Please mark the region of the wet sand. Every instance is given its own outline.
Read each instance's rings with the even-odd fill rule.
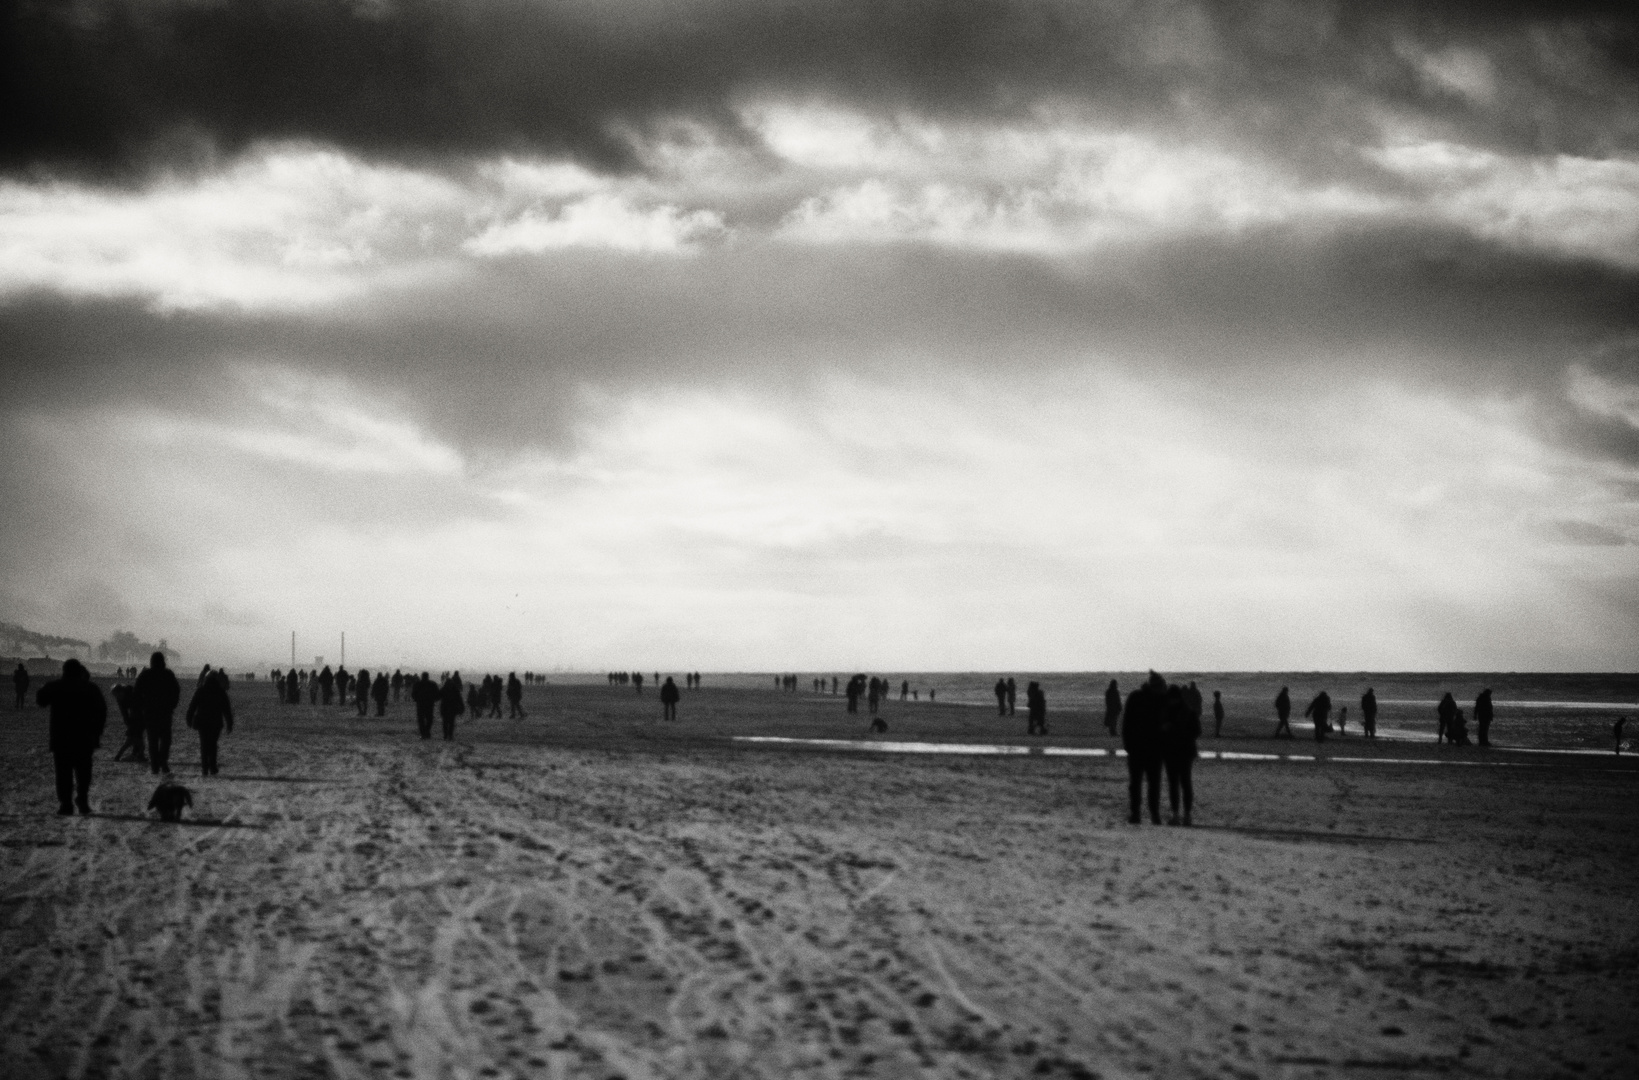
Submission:
[[[1205,760],[1198,765],[1195,829],[1126,825],[1125,763],[1113,757],[892,755],[732,741],[735,734],[857,739],[863,727],[835,698],[714,689],[685,694],[680,724],[662,724],[656,698],[594,686],[529,690],[527,720],[463,720],[455,744],[417,741],[408,704],[362,722],[350,710],[276,706],[264,683],[235,686],[240,729],[223,740],[220,777],[196,779],[197,741],[179,722],[174,765],[197,799],[191,820],[174,826],[143,818],[152,778],[108,757],[120,738],[111,728],[98,761],[94,818],[56,818],[43,711],[0,712],[0,1069],[6,1076],[667,1077],[1319,1076],[1441,1073],[1517,1077],[1639,1076],[1639,768],[1630,760],[1444,750],[1465,767],[1338,761]],[[896,701],[887,708],[891,739],[1023,743],[1024,716]],[[1430,759],[1435,748],[1349,738],[1324,744],[1325,756]],[[1091,717],[1054,713],[1052,746],[1112,748]],[[1276,743],[1238,728],[1203,749],[1314,755],[1313,742]]]

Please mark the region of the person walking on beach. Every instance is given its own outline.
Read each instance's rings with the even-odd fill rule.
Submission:
[[[998,706],[998,717],[1004,717],[1007,713],[1007,688],[1005,680],[998,678],[994,688],[994,692]]]
[[[1007,694],[1008,715],[1011,716],[1015,714],[1016,699],[1016,681],[1012,676],[1006,680]]]
[[[36,705],[50,709],[49,748],[54,760],[56,789],[60,815],[71,815],[77,807],[82,816],[91,814],[89,796],[94,751],[99,748],[106,721],[106,704],[101,691],[91,680],[89,673],[78,659],[65,660],[61,677],[46,683],[37,693]]]
[[[1474,705],[1474,715],[1476,723],[1478,744],[1483,747],[1490,747],[1489,730],[1493,720],[1493,709],[1492,692],[1490,687],[1482,690],[1475,700]]]
[[[680,692],[672,677],[668,676],[660,690],[660,699],[663,705],[663,719],[669,721],[675,721],[677,717],[677,705],[680,698]]]
[[[1288,688],[1284,685],[1275,698],[1274,703],[1278,721],[1274,736],[1279,737],[1284,732],[1289,739],[1295,737],[1290,727],[1289,720],[1291,709],[1291,703]]]
[[[526,715],[521,705],[521,700],[523,692],[523,685],[518,678],[515,672],[509,674],[506,690],[509,706],[509,717],[515,719],[522,718]]]
[[[1221,737],[1221,731],[1225,716],[1225,711],[1220,692],[1215,690],[1213,706],[1214,726],[1214,738]]]
[[[401,693],[406,680],[400,669],[395,669],[390,681],[390,685],[392,694],[392,699],[395,704],[399,702],[401,698]]]
[[[846,687],[847,713],[858,714],[858,702],[865,689],[866,683],[866,677],[862,674],[856,674],[849,681]]]
[[[1322,689],[1305,709],[1304,717],[1312,717],[1314,728],[1314,736],[1316,741],[1322,741],[1329,726],[1328,721],[1332,704],[1328,693]]]
[[[15,696],[15,708],[19,710],[25,708],[26,697],[31,681],[31,677],[25,665],[19,661],[14,670],[13,677]]]
[[[1104,696],[1106,710],[1105,725],[1109,734],[1113,736],[1117,733],[1118,722],[1122,712],[1122,699],[1117,680],[1112,678],[1107,686]]]
[[[318,679],[321,690],[322,704],[328,706],[332,703],[332,699],[336,678],[330,667],[326,665],[319,674]]]
[[[641,695],[643,686],[644,679],[642,673],[638,672],[632,674],[632,679],[635,689],[637,695]]]
[[[430,739],[434,717],[434,710],[440,699],[439,687],[431,679],[429,673],[424,671],[419,678],[413,682],[410,691],[410,696],[415,707],[418,733],[422,740]]]
[[[1369,687],[1360,699],[1364,736],[1375,738],[1376,732],[1377,702],[1373,688]]]
[[[1045,695],[1038,681],[1031,681],[1027,688],[1027,734],[1047,736],[1048,732],[1047,723],[1047,708]]]
[[[1437,733],[1437,744],[1449,739],[1454,745],[1456,741],[1454,723],[1458,709],[1451,693],[1446,692],[1438,704],[1436,711],[1438,724]]]
[[[455,732],[456,718],[465,711],[465,704],[463,700],[463,686],[458,670],[445,682],[440,692],[439,705],[444,741],[452,741]]]
[[[1346,727],[1348,707],[1343,705],[1339,710],[1338,717],[1338,735],[1346,735]]]
[[[378,671],[371,685],[371,696],[376,706],[376,714],[377,718],[385,716],[385,710],[390,690],[390,682],[385,673]]]
[[[222,671],[210,671],[207,665],[187,708],[185,716],[188,727],[197,731],[200,739],[201,776],[213,776],[217,774],[218,742],[224,729],[231,734],[233,727],[233,715],[226,677]]]
[[[111,694],[119,711],[126,733],[124,742],[113,757],[113,761],[120,761],[127,750],[131,751],[133,762],[145,764],[147,760],[144,728],[140,711],[136,708],[133,688],[125,683],[112,687]]]
[[[1159,738],[1159,751],[1166,775],[1170,810],[1169,825],[1180,824],[1180,793],[1182,797],[1182,825],[1192,825],[1193,786],[1192,769],[1197,753],[1197,741],[1201,733],[1200,716],[1190,705],[1188,692],[1172,686],[1168,691],[1162,709]]]
[[[1121,728],[1129,775],[1129,824],[1141,823],[1140,807],[1145,795],[1144,784],[1148,783],[1147,802],[1152,823],[1160,825],[1160,710],[1166,682],[1152,670],[1149,680],[1131,693],[1126,700]]]
[[[169,756],[172,740],[173,713],[180,701],[180,686],[174,674],[167,667],[164,653],[156,651],[151,655],[150,666],[139,675],[134,686],[135,705],[141,714],[149,745],[149,763],[152,774],[170,773]]]

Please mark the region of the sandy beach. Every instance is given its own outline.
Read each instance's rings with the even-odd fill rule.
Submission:
[[[0,821],[0,1069],[9,1077],[816,1077],[1281,1077],[1441,1073],[1482,1077],[1639,1076],[1639,767],[1632,760],[1331,740],[1318,753],[1373,760],[1314,762],[1314,743],[1274,743],[1249,725],[1202,741],[1203,751],[1287,752],[1292,760],[1202,760],[1194,829],[1126,825],[1126,766],[1114,756],[902,755],[735,741],[737,734],[859,739],[862,726],[834,699],[708,685],[666,726],[655,697],[597,686],[530,688],[525,720],[463,719],[455,743],[418,741],[408,702],[366,721],[343,709],[277,706],[266,683],[235,684],[239,729],[223,741],[220,776],[197,779],[197,741],[179,722],[174,764],[197,801],[188,821],[167,826],[142,813],[154,781],[140,766],[111,762],[117,720],[97,760],[93,818],[56,818],[43,710],[5,711]],[[889,706],[890,738],[1024,744],[1024,718],[928,703]],[[1112,749],[1090,715],[1054,713],[1053,746]]]

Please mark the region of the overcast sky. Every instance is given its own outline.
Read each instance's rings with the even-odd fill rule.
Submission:
[[[1634,669],[1639,662],[1639,21],[1628,4],[961,2],[678,0],[17,0],[0,29],[0,618],[96,641],[121,628],[180,646],[186,661],[266,666],[335,652],[346,629],[349,664],[592,669]]]

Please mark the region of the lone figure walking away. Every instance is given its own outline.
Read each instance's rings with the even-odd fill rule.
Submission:
[[[211,671],[206,669],[191,699],[185,715],[187,726],[199,734],[202,776],[213,776],[217,774],[218,742],[224,729],[231,734],[233,727],[233,713],[224,671]]]
[[[180,700],[180,686],[176,677],[167,667],[164,653],[156,651],[151,655],[150,666],[139,675],[134,685],[135,704],[141,715],[149,743],[149,761],[151,774],[170,773],[169,758],[172,739],[173,714]]]
[[[1117,735],[1118,722],[1122,713],[1122,699],[1117,680],[1112,678],[1104,694],[1106,711],[1105,725],[1110,735]]]
[[[13,678],[15,693],[15,705],[18,710],[24,709],[27,692],[31,681],[31,677],[24,664],[19,662],[14,669]]]
[[[1278,722],[1273,736],[1278,737],[1284,732],[1288,738],[1294,737],[1289,722],[1291,703],[1288,688],[1283,686],[1277,695],[1274,701]]]
[[[92,777],[93,754],[99,747],[106,720],[106,704],[101,691],[91,680],[88,671],[76,658],[64,662],[62,676],[45,684],[37,694],[37,705],[50,708],[49,747],[54,759],[56,788],[60,815],[71,815],[76,807],[82,815],[90,815],[89,793]]]
[[[680,698],[680,692],[673,678],[668,675],[660,690],[660,699],[663,705],[663,719],[674,722],[677,718],[677,705]]]
[[[1027,688],[1027,734],[1047,735],[1047,707],[1044,693],[1038,681],[1031,681]]]

